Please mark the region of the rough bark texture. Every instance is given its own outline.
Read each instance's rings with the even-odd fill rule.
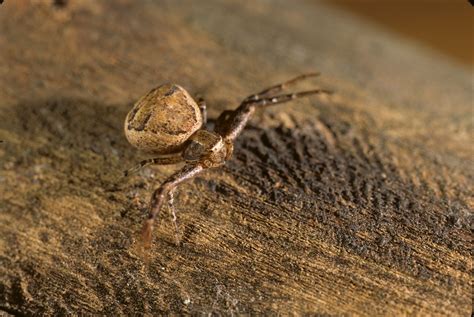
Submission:
[[[471,253],[473,167],[470,73],[423,49],[379,31],[336,10],[314,2],[294,1],[79,1],[34,2],[6,0],[0,7],[0,140],[0,236],[0,309],[9,314],[96,313],[118,315],[170,313],[316,313],[334,315],[469,315],[471,311],[472,262]],[[181,232],[181,246],[176,246],[169,211],[164,209],[151,252],[144,255],[139,251],[137,237],[152,190],[176,168],[170,167],[147,168],[125,180],[120,173],[145,157],[128,145],[122,131],[123,121],[132,103],[153,87],[164,82],[174,82],[206,98],[211,119],[225,109],[234,108],[243,97],[299,73],[320,70],[325,76],[301,88],[324,87],[338,91],[334,96],[311,98],[259,112],[237,143],[234,157],[225,168],[212,170],[178,188],[175,201]]]

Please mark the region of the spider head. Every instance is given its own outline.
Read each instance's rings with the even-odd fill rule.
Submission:
[[[218,155],[224,148],[224,143],[221,136],[215,133],[205,130],[199,130],[192,135],[188,141],[188,143],[183,152],[183,158],[187,161],[198,161],[206,158],[210,158],[212,159]]]

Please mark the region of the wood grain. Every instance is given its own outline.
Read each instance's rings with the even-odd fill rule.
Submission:
[[[0,6],[0,137],[0,208],[0,309],[14,315],[88,314],[129,315],[180,313],[259,314],[392,315],[468,315],[472,309],[472,138],[472,98],[470,73],[428,51],[379,31],[350,16],[322,4],[303,1],[108,1],[69,1],[59,7],[48,2],[6,1]],[[135,100],[160,83],[175,82],[206,99],[211,119],[223,110],[234,108],[243,97],[302,72],[320,70],[324,76],[302,88],[317,87],[335,90],[336,95],[302,100],[259,113],[238,141],[233,160],[223,168],[212,170],[178,188],[175,200],[181,232],[181,246],[176,246],[169,211],[164,211],[152,251],[143,255],[137,246],[137,237],[152,190],[176,168],[170,167],[148,168],[125,180],[121,172],[145,157],[128,145],[122,131],[124,117]]]

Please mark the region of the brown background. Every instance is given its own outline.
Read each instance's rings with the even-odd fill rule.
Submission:
[[[327,0],[326,3],[348,11],[359,16],[365,20],[427,46],[468,67],[474,65],[474,7],[466,0],[413,0],[409,1],[391,0]]]
[[[311,1],[107,1],[72,1],[65,6],[23,1],[6,1],[0,8],[0,139],[6,141],[0,144],[0,308],[6,313],[19,315],[58,314],[156,315],[160,313],[253,313],[266,314],[315,313],[333,315],[469,315],[472,310],[472,202],[473,174],[471,74],[462,66],[331,6]],[[170,80],[206,97],[211,119],[223,110],[235,107],[244,96],[300,73],[317,69],[325,75],[298,88],[323,87],[337,91],[332,97],[316,97],[276,107],[257,114],[236,145],[235,157],[223,168],[210,171],[181,186],[176,196],[181,242],[177,247],[168,209],[164,209],[152,249],[147,255],[139,252],[137,236],[152,191],[175,167],[150,167],[125,180],[121,172],[146,156],[128,145],[122,133],[123,121],[133,102],[154,86]]]

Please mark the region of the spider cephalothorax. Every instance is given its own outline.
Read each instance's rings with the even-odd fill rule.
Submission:
[[[244,99],[237,109],[224,111],[216,120],[214,131],[206,130],[206,104],[200,99],[197,104],[190,95],[180,86],[173,84],[165,84],[152,90],[138,101],[127,115],[124,128],[126,137],[131,144],[139,149],[154,153],[157,157],[140,162],[140,164],[126,172],[127,174],[149,164],[156,164],[160,165],[184,162],[185,166],[179,171],[172,175],[154,191],[151,200],[148,218],[143,225],[142,236],[146,247],[151,245],[153,224],[164,202],[168,198],[172,200],[173,191],[178,184],[185,180],[193,177],[207,168],[218,167],[222,165],[231,158],[233,150],[233,142],[240,134],[248,121],[257,108],[283,103],[299,98],[320,93],[330,93],[330,91],[319,89],[287,94],[275,95],[289,85],[310,77],[316,77],[318,72],[301,75],[283,83],[271,87]],[[173,210],[173,220],[176,216]]]

